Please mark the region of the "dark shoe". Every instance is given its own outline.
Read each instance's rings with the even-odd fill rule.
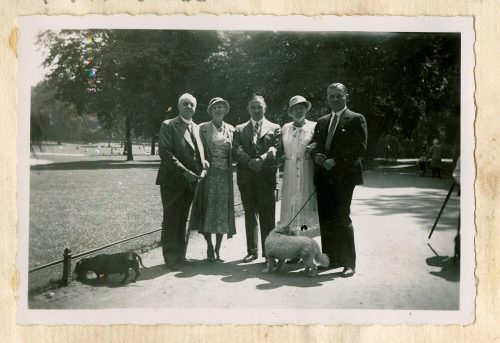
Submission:
[[[243,258],[243,262],[246,263],[248,263],[252,261],[257,259],[258,257],[257,253],[253,254],[249,254]]]
[[[299,263],[301,259],[297,257],[297,258],[288,259],[286,262],[286,264],[295,264]]]
[[[220,263],[225,262],[224,260],[219,257],[221,256],[217,256],[215,259],[216,262],[222,262]]]
[[[353,268],[349,267],[344,267],[343,271],[342,272],[342,277],[345,278],[353,276],[355,272]]]

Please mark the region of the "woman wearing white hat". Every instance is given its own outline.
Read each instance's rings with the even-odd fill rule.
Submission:
[[[305,119],[307,113],[311,108],[311,103],[307,101],[304,97],[298,95],[290,98],[288,109],[288,115],[294,120],[284,125],[282,129],[285,161],[282,187],[281,210],[280,222],[285,225],[289,223],[302,207],[305,204],[304,208],[290,224],[291,227],[301,227],[304,223],[310,228],[319,227],[319,222],[317,208],[317,201],[315,196],[310,197],[314,190],[313,178],[314,172],[314,163],[309,154],[309,144],[313,136],[316,123]]]
[[[229,111],[229,103],[222,98],[217,97],[210,100],[207,110],[211,117],[211,121],[200,124],[200,133],[205,155],[210,164],[209,172],[200,186],[199,196],[200,214],[201,223],[196,223],[199,232],[203,234],[207,242],[207,260],[212,261],[223,262],[220,256],[220,251],[223,235],[227,234],[229,239],[236,232],[234,214],[234,197],[233,188],[232,155],[231,151],[233,139],[234,127],[224,122],[223,118]],[[212,234],[216,235],[215,250],[211,238]]]

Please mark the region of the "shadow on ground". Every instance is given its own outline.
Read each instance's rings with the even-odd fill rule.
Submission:
[[[221,276],[221,281],[231,283],[242,282],[248,279],[260,279],[264,282],[255,286],[259,290],[270,290],[279,288],[285,286],[299,287],[304,288],[322,286],[322,283],[341,277],[341,272],[325,271],[320,271],[316,277],[309,277],[305,275],[303,265],[300,263],[292,265],[284,265],[282,272],[275,272],[267,274],[263,272],[266,264],[260,263],[245,264],[240,261],[234,261],[223,263],[219,263],[209,262],[205,260],[192,260],[192,263],[180,267],[180,270],[176,271],[169,269],[163,264],[156,265],[145,269],[140,269],[140,275],[136,281],[150,280],[158,278],[169,273],[175,273],[175,278],[191,278],[199,275],[214,276]],[[116,274],[111,275],[105,280],[94,277],[78,281],[91,287],[103,287],[114,288],[128,286],[132,281],[135,276],[132,270],[129,277],[124,283],[120,283],[124,276]]]
[[[266,267],[264,263],[257,263],[245,264],[238,260],[224,263],[217,263],[209,262],[204,260],[187,267],[182,268],[180,272],[174,277],[183,278],[190,278],[199,275],[220,275],[222,281],[230,283],[241,282],[250,279],[260,279],[265,282],[255,287],[260,290],[270,290],[285,286],[299,287],[304,288],[321,286],[323,282],[332,280],[341,276],[341,272],[333,273],[330,271],[321,272],[315,277],[309,277],[304,274],[304,266],[300,263],[293,265],[284,265],[282,272],[264,273],[263,270]]]
[[[454,262],[453,257],[447,256],[433,256],[426,259],[427,265],[442,268],[438,271],[432,271],[428,273],[442,278],[448,281],[453,282],[460,282],[460,266],[459,262]]]

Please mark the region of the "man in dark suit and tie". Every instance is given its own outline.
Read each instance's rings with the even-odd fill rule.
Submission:
[[[186,223],[196,187],[198,181],[204,178],[207,172],[208,163],[205,159],[198,126],[192,120],[197,104],[196,99],[190,94],[185,93],[178,99],[178,109],[179,115],[173,119],[167,120],[162,123],[158,139],[159,151],[161,162],[156,181],[161,187],[161,196],[163,207],[163,216],[161,240],[164,260],[167,267],[176,270],[180,264],[184,263],[186,243],[185,239],[186,229]]]
[[[234,134],[233,155],[238,163],[237,168],[237,183],[240,191],[245,217],[247,253],[242,262],[250,262],[258,258],[258,230],[257,217],[260,224],[260,234],[263,257],[265,256],[264,243],[266,237],[275,225],[275,199],[276,177],[278,166],[277,160],[282,154],[281,132],[280,126],[267,120],[264,116],[266,109],[266,104],[262,96],[253,96],[248,103],[248,110],[250,114],[250,120],[237,126]]]
[[[330,258],[330,268],[344,267],[342,277],[349,277],[355,274],[356,256],[353,227],[350,215],[350,207],[355,186],[363,183],[361,158],[365,153],[367,141],[367,128],[366,121],[363,115],[353,112],[346,107],[346,102],[348,95],[346,87],[340,83],[333,83],[327,89],[327,100],[332,111],[318,120],[311,143],[314,147],[311,152],[315,162],[315,171],[314,180],[316,185],[321,236],[322,249]]]

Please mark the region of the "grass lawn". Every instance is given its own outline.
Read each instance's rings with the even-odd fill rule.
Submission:
[[[62,258],[65,247],[70,247],[73,255],[95,248],[138,234],[161,228],[162,214],[162,206],[159,186],[154,185],[159,164],[159,156],[136,155],[134,161],[126,162],[124,156],[99,156],[91,152],[84,153],[84,148],[76,149],[76,145],[63,145],[62,149],[57,146],[44,148],[44,154],[39,154],[37,158],[54,162],[50,164],[32,165],[30,176],[30,206],[29,265],[30,269]],[[107,253],[146,247],[160,240],[159,232],[101,251]],[[60,278],[63,266],[59,265],[47,270],[30,274],[30,288],[42,286],[50,279]],[[240,197],[235,183],[235,203],[241,203]],[[241,205],[236,207],[236,212],[241,212]]]

